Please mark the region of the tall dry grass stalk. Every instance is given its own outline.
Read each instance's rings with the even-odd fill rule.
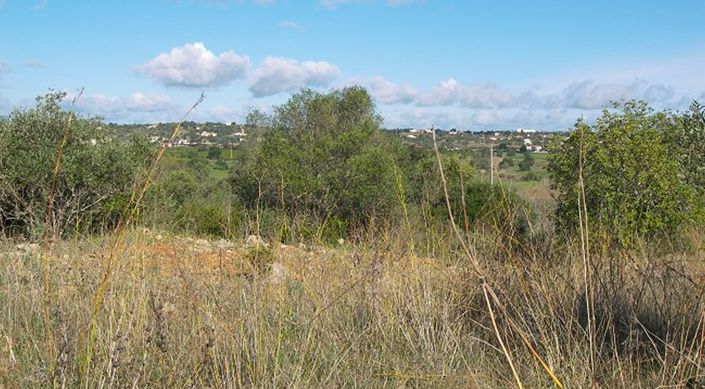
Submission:
[[[625,283],[616,291],[601,289],[597,324],[596,375],[590,373],[590,345],[581,312],[585,312],[581,250],[557,251],[535,263],[498,262],[478,250],[478,260],[486,273],[481,281],[463,254],[432,257],[409,256],[402,234],[381,235],[354,248],[271,246],[265,251],[236,242],[211,241],[180,236],[161,231],[149,232],[125,231],[125,246],[99,314],[92,318],[90,308],[102,275],[101,263],[107,239],[55,242],[49,280],[54,299],[52,310],[58,327],[56,385],[99,387],[326,387],[515,387],[517,374],[525,387],[642,387],[703,382],[703,287],[678,274],[705,274],[705,252],[661,257],[647,251],[634,256],[634,264],[625,269]],[[42,319],[42,266],[31,253],[14,253],[14,245],[3,240],[0,245],[0,384],[6,387],[50,386],[52,381],[42,351],[46,341]],[[91,368],[83,374],[86,332],[91,320],[95,320],[95,339]],[[255,251],[270,258],[264,267],[257,262]],[[630,328],[628,306],[637,315]],[[445,244],[453,244],[454,238],[444,235]],[[508,364],[505,353],[510,354],[514,370]],[[604,273],[597,266],[595,280]],[[638,306],[638,295],[648,304]],[[595,282],[600,289],[610,284]]]
[[[140,231],[130,226],[164,151],[157,152],[144,183],[136,186],[129,206],[112,235],[71,241],[49,240],[51,249],[37,254],[0,239],[0,387],[358,387],[697,387],[705,384],[705,265],[703,246],[693,245],[692,251],[663,253],[646,244],[632,252],[591,253],[585,199],[581,188],[582,243],[566,243],[554,236],[534,242],[501,225],[502,219],[484,227],[453,218],[442,159],[434,146],[451,223],[435,225],[428,207],[407,215],[395,228],[383,226],[351,245],[281,245],[274,237],[267,245],[175,235],[168,231]],[[692,242],[702,242],[702,232],[693,231]],[[397,189],[404,203],[403,187],[397,177]],[[283,222],[293,225],[306,222],[295,218]],[[255,214],[255,233],[263,215]],[[530,227],[529,239],[542,231]]]
[[[581,253],[583,261],[583,274],[584,290],[587,318],[587,327],[590,351],[590,370],[592,378],[592,387],[596,386],[594,378],[596,372],[595,359],[595,338],[594,315],[594,303],[591,285],[591,269],[590,250],[589,223],[585,191],[585,185],[583,171],[585,158],[584,151],[584,133],[581,133],[578,163],[579,163],[578,180],[579,189],[578,194],[578,211],[580,227]]]
[[[523,384],[515,366],[512,355],[506,346],[501,333],[497,325],[497,320],[489,297],[489,293],[499,302],[491,286],[487,281],[487,277],[485,271],[478,260],[473,246],[471,246],[461,234],[455,221],[440,154],[436,140],[435,128],[433,130],[432,136],[434,149],[437,159],[441,181],[446,202],[449,217],[449,221],[454,231],[457,238],[461,243],[464,251],[471,264],[473,269],[481,283],[481,287],[485,300],[487,310],[490,316],[495,335],[498,342],[514,377],[517,387],[523,388]],[[558,387],[563,388],[562,384],[555,374],[538,354],[527,340],[527,345],[540,364]],[[515,328],[522,338],[526,341],[526,337],[519,328]],[[503,310],[503,313],[510,322],[511,318],[506,310]],[[467,216],[467,211],[464,206],[463,214]],[[463,194],[463,206],[464,204],[464,196]]]
[[[74,119],[74,114],[72,110],[68,115],[67,121],[63,127],[61,140],[57,150],[47,201],[43,235],[42,266],[43,271],[44,297],[43,305],[44,309],[44,322],[46,341],[46,362],[49,369],[49,373],[52,378],[52,386],[56,385],[54,373],[55,367],[53,325],[50,318],[51,293],[49,280],[50,264],[51,242],[56,239],[58,233],[52,224],[53,220],[53,211],[56,193],[56,187],[57,181],[61,168],[61,162],[66,144],[68,140],[69,132]],[[82,87],[72,101],[72,107],[84,92]]]
[[[117,222],[116,226],[110,236],[107,253],[104,257],[101,281],[96,289],[86,342],[86,349],[81,370],[81,376],[88,374],[90,368],[96,334],[96,318],[101,308],[112,274],[116,254],[123,250],[125,233],[132,222],[140,207],[145,194],[151,185],[153,177],[165,152],[165,147],[160,147],[155,156],[148,170],[143,184],[132,191],[129,202]],[[202,92],[197,100],[184,114],[172,131],[169,141],[173,141],[179,133],[183,121],[205,100]]]

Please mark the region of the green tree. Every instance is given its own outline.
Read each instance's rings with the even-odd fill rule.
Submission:
[[[533,166],[535,163],[533,156],[529,151],[525,151],[524,153],[523,151],[523,157],[522,161],[519,162],[519,170],[522,171],[530,171]]]
[[[148,165],[153,151],[145,139],[133,137],[128,141],[118,141],[100,119],[77,117],[61,108],[64,93],[52,92],[37,99],[36,108],[13,111],[8,119],[0,124],[0,227],[8,232],[29,235],[40,234],[43,229],[56,158],[66,130],[66,144],[62,151],[61,168],[56,180],[51,231],[54,235],[91,231],[108,226],[114,222],[125,206],[136,180]]]
[[[506,157],[502,159],[503,160],[499,163],[499,167],[502,169],[506,169],[510,167],[514,166],[514,160],[510,158]]]
[[[383,218],[391,212],[396,200],[394,182],[394,165],[398,159],[400,143],[380,131],[381,120],[367,91],[359,87],[350,87],[324,94],[305,89],[295,94],[284,104],[275,108],[271,121],[272,127],[260,142],[250,139],[234,165],[231,179],[233,191],[248,208],[263,206],[282,209],[291,217],[303,214],[320,223],[336,219],[349,226],[364,224],[372,216]]]
[[[581,171],[584,185],[586,207],[591,227],[602,230],[619,243],[628,244],[637,236],[651,236],[658,233],[676,230],[693,219],[696,211],[695,192],[680,173],[682,168],[672,154],[672,147],[664,130],[672,126],[672,120],[664,113],[656,113],[642,101],[628,101],[614,105],[615,111],[604,110],[593,127],[579,121],[565,139],[554,141],[549,159],[548,171],[552,180],[552,187],[557,193],[556,223],[562,231],[575,231],[580,226],[579,215],[580,177]]]
[[[222,152],[222,148],[218,147],[209,147],[208,150],[207,155],[207,159],[212,160],[219,160],[221,156]]]
[[[680,174],[684,177],[685,181],[695,189],[702,200],[705,201],[705,107],[697,101],[693,101],[688,112],[673,115],[671,123],[666,132],[666,138],[671,148],[671,152],[681,167]]]

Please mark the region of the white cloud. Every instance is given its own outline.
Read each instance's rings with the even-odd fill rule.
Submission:
[[[243,110],[238,108],[231,107],[223,105],[216,105],[216,106],[209,108],[203,113],[198,113],[194,116],[196,120],[210,121],[214,122],[227,123],[237,121],[242,118],[243,114]]]
[[[432,90],[426,93],[421,94],[417,100],[418,104],[424,106],[441,106],[458,104],[467,108],[485,108],[506,106],[511,103],[513,98],[512,94],[499,88],[497,85],[489,83],[483,84],[462,84],[452,78],[441,82]]]
[[[347,84],[357,84],[365,87],[373,98],[377,101],[383,104],[408,104],[414,102],[418,94],[417,90],[409,85],[399,85],[378,76],[377,77],[367,78],[358,78],[348,81]]]
[[[597,110],[607,106],[612,101],[627,99],[642,99],[657,107],[673,108],[681,105],[672,86],[665,84],[653,84],[641,79],[626,83],[599,83],[589,80],[572,83],[557,92],[541,93],[539,89],[529,89],[522,91],[512,92],[493,83],[473,84],[464,84],[452,78],[439,82],[436,87],[425,91],[418,91],[410,86],[400,86],[379,77],[353,80],[367,87],[371,94],[382,104],[394,104],[398,103],[413,104],[424,107],[456,106],[469,109],[513,109],[520,108],[529,110],[554,109],[574,109]]]
[[[675,93],[671,86],[662,84],[651,84],[641,79],[637,79],[632,82],[627,84],[618,84],[614,83],[606,84],[599,84],[589,80],[578,82],[574,82],[564,89],[561,99],[564,106],[569,108],[590,109],[599,109],[607,105],[612,101],[617,101],[625,99],[642,99],[650,103],[657,105],[667,102],[672,99]]]
[[[564,87],[551,91],[538,87],[511,91],[491,83],[479,84],[464,84],[452,78],[441,82],[434,88],[424,91],[417,91],[410,87],[415,93],[408,93],[404,99],[398,97],[400,93],[397,85],[377,77],[376,83],[357,81],[368,88],[369,92],[382,104],[381,109],[387,125],[401,127],[422,127],[434,124],[439,127],[454,127],[468,129],[511,129],[522,127],[549,129],[561,129],[570,127],[579,116],[584,115],[592,121],[599,115],[602,108],[608,107],[610,102],[626,99],[643,99],[657,109],[682,109],[688,106],[690,99],[676,93],[675,88],[668,84],[651,83],[641,79],[619,83],[600,83],[589,80],[571,83]],[[402,107],[389,104],[405,104]]]
[[[75,108],[80,111],[87,114],[100,116],[104,118],[108,121],[119,122],[142,122],[165,121],[175,121],[181,113],[180,107],[176,104],[174,104],[169,96],[161,94],[145,94],[141,92],[136,92],[128,96],[119,97],[101,94],[84,95],[77,99],[75,104]],[[68,94],[64,102],[69,105],[76,95],[74,92]]]
[[[274,95],[283,92],[288,92],[303,87],[323,87],[327,86],[341,74],[340,69],[336,66],[324,61],[313,62],[313,61],[299,62],[293,59],[278,57],[266,57],[261,65],[254,73],[250,90],[255,97],[260,97]]]
[[[207,49],[203,43],[197,42],[174,48],[168,53],[162,53],[147,63],[135,68],[136,72],[154,79],[168,86],[195,87],[199,88],[222,86],[234,80],[244,78],[250,66],[249,57],[239,55],[232,51],[228,51],[217,55]]]

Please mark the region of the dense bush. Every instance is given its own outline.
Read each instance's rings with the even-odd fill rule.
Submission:
[[[682,114],[674,115],[673,119],[665,133],[667,142],[671,149],[671,153],[678,162],[680,169],[680,174],[686,183],[690,186],[698,193],[700,200],[705,201],[705,106],[696,101],[691,106],[689,111]]]
[[[306,220],[323,240],[336,239],[360,228],[364,229],[372,225],[404,223],[405,214],[430,210],[434,223],[447,224],[448,214],[435,155],[428,149],[403,145],[397,137],[380,130],[381,120],[367,91],[357,86],[325,94],[304,90],[293,95],[289,101],[276,108],[272,117],[267,117],[260,112],[251,113],[248,127],[254,134],[237,154],[231,176],[232,190],[237,202],[249,210],[275,209],[284,214],[288,220]],[[513,214],[520,202],[505,189],[492,187],[478,180],[470,163],[485,166],[490,157],[486,155],[469,154],[443,157],[449,193],[455,218],[458,223],[504,225],[517,230]],[[284,226],[287,235],[294,233],[288,226]]]
[[[139,173],[148,165],[152,151],[145,139],[135,137],[129,141],[117,141],[98,118],[74,117],[60,106],[65,93],[52,92],[37,99],[36,107],[30,109],[13,111],[7,120],[0,123],[0,229],[7,234],[41,235],[43,229],[57,154],[61,151],[61,166],[56,182],[51,228],[54,235],[65,235],[72,232],[90,232],[109,226],[115,222],[127,204]],[[66,136],[65,148],[60,149],[65,132]]]
[[[682,124],[688,118],[654,111],[642,102],[630,101],[623,103],[615,104],[616,111],[604,110],[594,126],[579,122],[566,138],[556,142],[550,155],[548,168],[557,197],[556,219],[558,228],[564,231],[575,231],[579,226],[579,175],[582,170],[588,219],[591,226],[599,229],[615,241],[628,244],[638,236],[652,236],[659,233],[675,231],[696,218],[700,210],[698,196],[697,174],[690,175],[687,171],[703,171],[693,160],[701,157],[691,156],[691,147],[703,147],[690,142],[676,143],[682,133],[692,131],[694,139],[703,134],[702,129],[687,129]]]
[[[274,125],[259,139],[252,138],[241,152],[234,166],[231,179],[233,191],[247,208],[263,207],[280,209],[292,218],[303,214],[320,223],[331,221],[352,227],[363,225],[371,218],[385,218],[393,212],[398,202],[395,180],[395,168],[404,163],[404,154],[401,144],[380,131],[380,120],[371,98],[363,88],[352,87],[326,94],[304,90],[292,96],[288,102],[276,108],[271,121]]]
[[[499,168],[504,169],[510,168],[510,167],[514,166],[514,160],[510,158],[506,157],[502,159],[502,161],[498,164]]]
[[[532,154],[528,151],[524,151],[523,153],[523,157],[522,161],[520,161],[518,165],[520,171],[530,171],[535,163],[535,161]]]
[[[236,231],[243,218],[243,210],[234,203],[227,181],[213,177],[210,171],[223,170],[219,163],[224,164],[227,171],[227,164],[221,160],[215,161],[210,168],[211,161],[196,150],[189,150],[185,153],[178,149],[179,153],[166,153],[159,172],[147,194],[146,204],[142,219],[143,223],[162,228],[201,235],[220,236],[232,236]]]

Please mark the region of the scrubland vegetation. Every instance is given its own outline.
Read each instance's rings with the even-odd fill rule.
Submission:
[[[248,117],[248,140],[229,151],[165,150],[136,135],[125,141],[96,118],[77,117],[61,103],[62,95],[53,93],[38,99],[36,108],[13,112],[0,128],[0,387],[700,387],[705,385],[705,229],[705,111],[696,101],[688,112],[655,112],[642,102],[626,101],[607,109],[594,125],[579,121],[567,135],[555,135],[547,159],[525,152],[503,166],[535,175],[518,186],[506,182],[490,185],[467,154],[407,144],[381,129],[382,121],[365,89],[354,87],[323,94],[303,89],[269,115],[254,111]],[[535,172],[537,161],[547,170]]]

